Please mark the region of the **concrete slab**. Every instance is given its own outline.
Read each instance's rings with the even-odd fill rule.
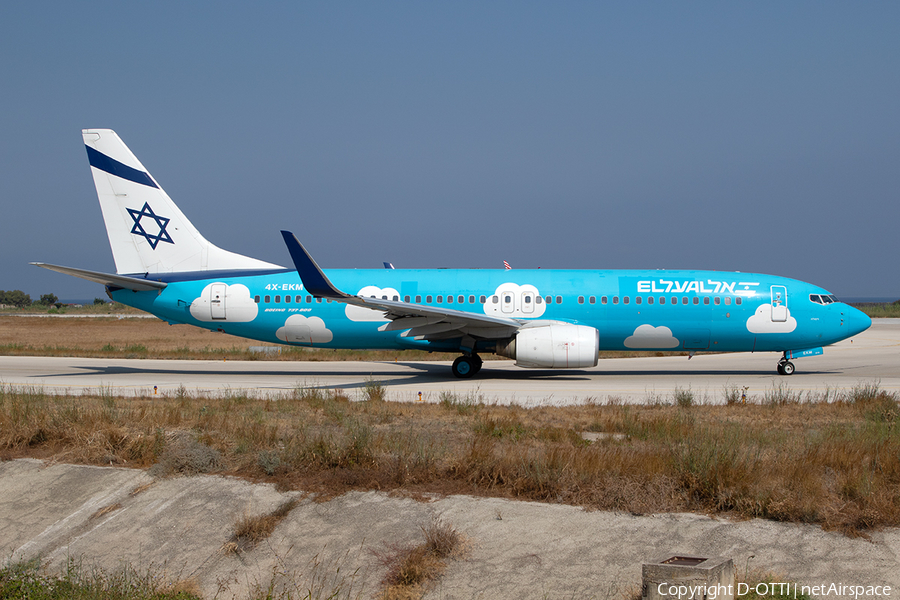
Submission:
[[[576,507],[455,495],[426,503],[375,492],[353,492],[321,504],[305,497],[266,542],[252,551],[237,556],[221,551],[240,515],[266,513],[296,494],[280,494],[271,487],[218,476],[165,479],[132,495],[133,491],[152,480],[145,473],[127,469],[45,464],[30,459],[0,463],[0,551],[15,558],[41,556],[53,565],[61,565],[69,556],[113,570],[126,562],[139,569],[151,568],[171,577],[194,580],[206,597],[243,598],[256,586],[266,586],[274,578],[301,591],[313,578],[331,576],[353,585],[351,597],[372,597],[384,572],[373,551],[392,543],[419,542],[419,526],[438,514],[466,535],[470,551],[466,559],[452,562],[444,577],[426,597],[436,599],[620,598],[625,589],[641,585],[641,563],[667,553],[733,557],[739,577],[748,568],[761,567],[803,584],[888,585],[900,590],[900,530],[890,529],[873,533],[870,540],[848,538],[816,527],[755,520],[736,522],[692,514],[636,515],[606,512],[587,512]],[[119,503],[121,507],[91,519],[98,509]]]

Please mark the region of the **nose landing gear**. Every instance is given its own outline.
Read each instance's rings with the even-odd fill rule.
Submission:
[[[793,363],[789,361],[786,357],[782,357],[782,359],[778,362],[777,369],[778,374],[783,375],[792,375],[795,371],[795,367]]]

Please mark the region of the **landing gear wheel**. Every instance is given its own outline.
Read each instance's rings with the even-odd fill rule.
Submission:
[[[789,361],[782,360],[778,363],[777,368],[778,374],[783,375],[792,375],[795,371],[795,367],[793,363]]]
[[[470,378],[477,372],[476,363],[470,356],[460,356],[453,362],[452,371],[455,376],[462,379]]]
[[[474,363],[474,374],[479,373],[481,369],[483,364],[483,360],[478,355],[474,354],[471,357]]]

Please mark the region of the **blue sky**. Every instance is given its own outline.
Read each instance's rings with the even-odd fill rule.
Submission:
[[[839,295],[900,297],[900,201],[900,4],[818,2],[579,2],[134,3],[118,2],[4,2],[0,8],[0,97],[5,133],[0,149],[0,288],[72,298],[103,296],[102,287],[27,265],[34,260],[105,271],[114,269],[79,130],[90,127],[114,128],[203,234],[222,248],[289,266],[279,229],[293,230],[324,267],[450,267],[501,268],[504,258],[516,268],[697,268],[771,273],[813,282]]]

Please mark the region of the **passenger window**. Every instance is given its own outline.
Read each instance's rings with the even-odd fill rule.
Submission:
[[[655,297],[649,296],[647,300],[648,304],[650,305],[654,304],[654,298]]]
[[[475,297],[474,295],[470,295],[469,298],[469,304],[475,304],[476,302]]]
[[[562,297],[563,296],[556,296],[556,302],[557,304],[561,304],[563,300]]]
[[[665,304],[665,297],[662,297],[662,295],[659,299],[659,304],[661,305]]]
[[[695,297],[697,296],[693,297],[693,303],[694,305],[698,305],[699,303],[699,297]]]
[[[601,303],[602,305],[606,305],[608,303],[608,299],[606,296],[602,296],[601,299]]]
[[[584,304],[584,300],[585,300],[584,296],[579,296],[577,301],[578,301],[579,304]]]
[[[505,295],[504,300],[504,302],[508,304],[512,303],[512,296],[510,295]]]
[[[535,300],[536,304],[542,304],[543,300],[544,299],[540,296],[536,296]]]
[[[624,297],[623,298],[623,304],[629,304],[630,300],[631,299],[627,296],[626,296]]]
[[[405,303],[409,303],[410,301],[410,297],[409,295],[405,295],[404,297],[404,301]]]
[[[393,301],[399,301],[399,296],[395,295],[393,297]]]
[[[724,300],[725,305],[730,305],[731,303],[731,297],[725,297]]]
[[[482,295],[480,297],[480,302],[481,304],[485,304],[486,302],[486,296]]]
[[[271,302],[271,297],[268,295],[266,295],[264,299],[267,304]]]
[[[429,295],[427,296],[426,297],[426,303],[432,303],[433,299],[434,298],[430,295]]]
[[[636,304],[640,305],[641,303],[642,305],[642,297],[639,296],[635,298]]]
[[[613,296],[612,300],[612,304],[617,305],[619,301],[619,297],[617,296]]]
[[[443,299],[443,297],[442,295],[438,295],[436,299],[437,303],[442,303]]]
[[[281,299],[280,295],[276,295],[275,298],[275,303],[280,303]]]
[[[254,297],[254,301],[255,303],[259,303],[260,301],[260,297],[259,295],[255,295]]]
[[[590,296],[589,298],[589,302],[590,304],[594,304],[596,303],[596,299],[595,296]]]
[[[316,297],[316,303],[322,303],[322,298],[320,297]]]
[[[416,304],[420,304],[422,299],[421,295],[416,295],[415,298],[415,302]]]
[[[735,301],[737,305],[741,305],[742,303],[742,298],[739,296],[735,298]]]
[[[327,298],[329,299],[326,299],[327,304],[328,303],[332,303],[332,299],[331,298]]]
[[[312,303],[312,296],[308,295],[306,297],[306,303]]]
[[[532,299],[530,295],[525,295],[524,298],[524,303],[526,304],[530,304]]]
[[[708,305],[710,304],[710,300],[709,297],[704,297],[703,300],[704,305]]]
[[[672,297],[670,300],[671,304],[676,305],[677,305],[678,301],[677,297]]]
[[[298,303],[302,303],[302,296],[298,295],[297,297],[296,295],[295,302]]]
[[[715,305],[719,305],[720,303],[720,297],[715,297],[714,299],[714,303]]]
[[[383,300],[387,300],[388,299],[387,295],[383,295],[382,298]]]
[[[688,298],[686,297],[682,297],[682,303],[683,305],[687,305],[688,303]]]
[[[454,299],[455,298],[451,295],[448,295],[447,298],[447,303],[453,303]]]
[[[285,303],[290,303],[291,301],[291,296],[285,296]]]
[[[463,304],[465,303],[465,298],[463,295],[459,295],[457,299],[458,301],[458,303]]]
[[[494,295],[493,297],[492,295],[492,303],[495,304],[499,303],[499,299],[498,296]]]
[[[546,303],[548,304],[552,304],[552,296],[547,296],[546,299]]]

